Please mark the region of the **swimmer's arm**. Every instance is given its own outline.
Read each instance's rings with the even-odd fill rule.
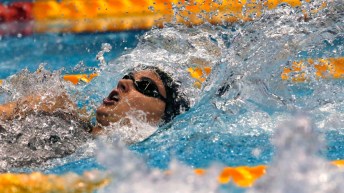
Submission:
[[[38,97],[39,96],[26,96],[24,99],[24,97],[16,101],[3,104],[0,105],[0,120],[4,121],[7,120],[11,120],[17,117],[21,117],[25,116],[28,112],[32,112],[35,108],[35,104],[39,102]]]
[[[3,121],[11,119],[11,117],[15,114],[16,106],[17,106],[15,102],[10,102],[12,103],[2,104],[0,106],[0,120]]]
[[[27,96],[17,101],[4,104],[0,104],[0,120],[4,121],[7,120],[11,120],[17,117],[24,117],[30,113],[35,112],[41,112],[52,113],[58,110],[63,110],[73,114],[77,114],[77,109],[75,104],[70,100],[66,94],[62,94],[55,97],[49,97],[43,98],[39,96]]]

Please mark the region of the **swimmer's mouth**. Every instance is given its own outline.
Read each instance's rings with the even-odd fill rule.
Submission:
[[[120,100],[120,99],[118,91],[114,90],[109,94],[109,96],[103,99],[103,104],[106,105],[113,105]]]

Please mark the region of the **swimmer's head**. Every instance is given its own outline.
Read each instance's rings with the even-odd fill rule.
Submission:
[[[158,74],[161,80],[162,81],[166,91],[166,105],[164,113],[162,120],[166,123],[170,122],[174,117],[185,111],[189,110],[189,102],[186,98],[186,97],[179,89],[179,83],[176,82],[165,72],[156,67],[145,67],[145,68],[153,71]]]
[[[179,86],[169,75],[156,67],[146,66],[136,69],[127,74],[118,82],[117,87],[110,92],[109,96],[104,99],[102,105],[97,109],[96,116],[98,123],[104,126],[108,126],[111,123],[128,121],[128,115],[140,115],[144,114],[144,118],[143,120],[153,125],[161,125],[169,122],[180,113],[189,109],[189,103],[183,94],[178,90]]]

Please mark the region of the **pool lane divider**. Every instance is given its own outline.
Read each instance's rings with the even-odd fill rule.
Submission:
[[[80,176],[76,174],[70,173],[61,176],[55,175],[47,175],[42,173],[36,172],[28,174],[18,174],[8,173],[0,174],[0,192],[3,193],[94,193],[98,189],[105,186],[110,183],[111,180],[99,171],[89,171]]]
[[[269,0],[257,3],[245,0],[225,0],[221,1],[205,0],[115,0],[79,0],[75,1],[69,0],[37,0],[33,2],[17,2],[6,4],[0,4],[0,35],[6,35],[10,34],[15,35],[19,33],[26,35],[34,33],[61,33],[66,32],[71,33],[100,32],[151,29],[153,26],[158,27],[163,27],[164,23],[169,23],[173,22],[190,26],[197,25],[204,23],[221,24],[225,22],[250,21],[255,17],[259,18],[265,8],[272,9],[276,8],[280,3],[286,3],[294,7],[302,5],[300,0]],[[318,9],[326,7],[326,2]],[[305,0],[307,3],[311,0]],[[313,13],[318,10],[312,10]],[[305,10],[305,18],[307,14]]]
[[[116,180],[116,177],[111,178],[105,172],[94,170],[86,172],[82,175],[78,175],[73,173],[69,173],[62,175],[45,174],[37,172],[26,174],[6,173],[0,174],[0,192],[3,193],[82,193],[91,193],[109,184],[112,180]],[[242,188],[248,188],[254,185],[255,181],[262,177],[268,171],[268,166],[262,165],[256,166],[249,166],[227,167],[222,170],[218,176],[217,180],[219,184],[226,184],[231,183]],[[344,160],[337,160],[330,163],[341,168],[344,168]],[[195,175],[201,176],[206,174],[207,170],[205,169],[195,169],[194,171]],[[166,171],[165,174],[169,175],[173,174],[173,171]]]
[[[312,76],[318,79],[340,79],[344,78],[344,57],[337,57],[339,58],[317,59],[308,59],[300,61],[296,61],[292,63],[291,67],[285,68],[284,69],[281,75],[282,80],[291,80],[295,82],[303,82],[309,80]],[[311,73],[315,71],[315,74]]]
[[[344,57],[337,57],[339,58],[315,59],[308,59],[297,61],[293,61],[290,67],[284,67],[282,72],[280,76],[283,81],[291,81],[296,83],[309,81],[311,78],[322,79],[344,79]],[[197,88],[201,88],[202,84],[206,79],[211,72],[211,67],[195,67],[193,68],[188,68],[187,70],[190,74],[191,77],[195,79],[194,86]]]
[[[280,77],[285,81],[300,82],[304,82],[310,79],[310,76],[320,79],[344,79],[344,57],[337,57],[339,58],[317,59],[307,59],[299,61],[292,62],[292,65],[289,67],[284,67]],[[201,88],[202,84],[206,79],[211,72],[211,67],[206,66],[204,67],[191,67],[187,68],[188,73],[194,80],[194,88]],[[75,85],[79,83],[89,83],[93,79],[98,76],[97,72],[92,74],[68,74],[63,76],[63,80],[71,82]],[[0,85],[2,84],[3,80],[0,80]],[[312,73],[315,72],[315,74]]]

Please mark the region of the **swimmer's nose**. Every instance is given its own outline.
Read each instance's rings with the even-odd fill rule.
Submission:
[[[132,81],[127,79],[122,79],[118,82],[117,89],[124,93],[129,92],[131,88],[133,85]]]

